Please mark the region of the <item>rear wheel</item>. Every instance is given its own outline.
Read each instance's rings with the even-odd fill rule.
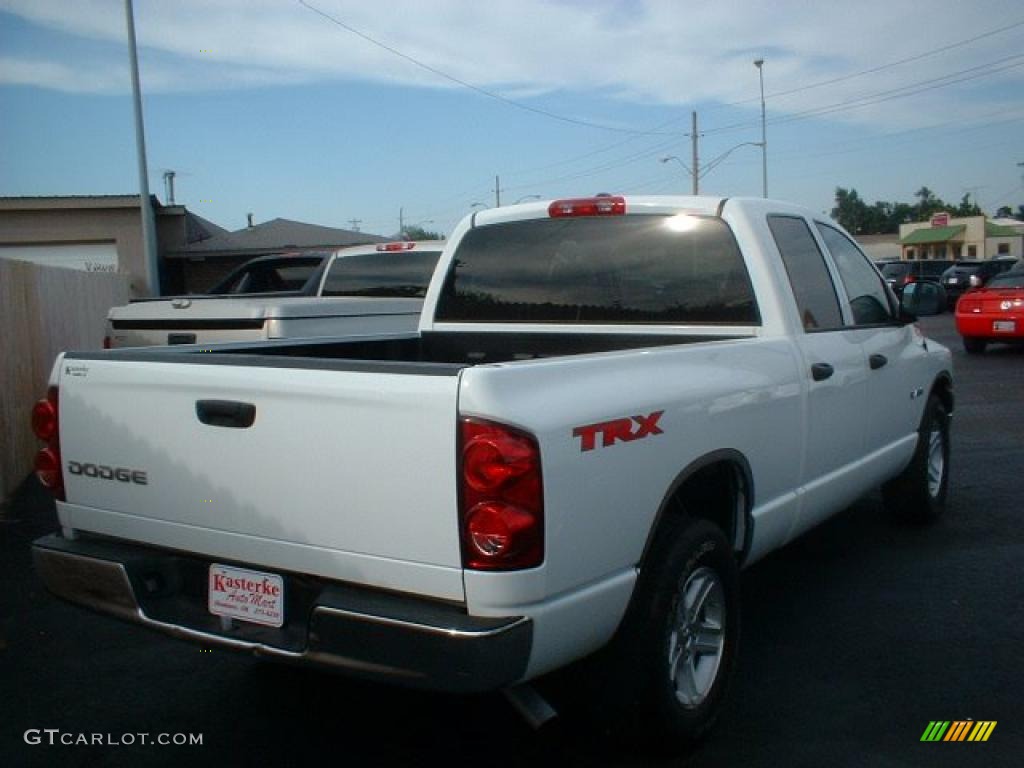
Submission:
[[[935,395],[930,395],[918,433],[918,440],[914,455],[909,465],[898,477],[883,486],[883,497],[887,511],[895,517],[909,522],[926,523],[933,522],[944,512],[947,498],[950,461],[949,417],[941,400]]]
[[[987,340],[981,338],[964,336],[963,339],[963,345],[967,354],[980,354],[984,352],[987,346]]]
[[[613,732],[641,739],[640,744],[661,753],[679,753],[703,735],[713,724],[719,713],[735,661],[739,632],[738,568],[731,547],[718,527],[706,521],[682,518],[668,521],[642,569],[631,605],[603,660],[608,676],[603,697],[614,717]]]

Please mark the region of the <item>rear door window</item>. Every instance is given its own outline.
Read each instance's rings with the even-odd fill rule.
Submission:
[[[442,322],[613,324],[709,324],[754,325],[760,322],[752,285],[741,254],[729,227],[718,218],[696,216],[627,215],[623,216],[540,219],[481,226],[467,233],[460,244],[439,299],[435,318]]]
[[[778,215],[768,216],[768,224],[781,255],[789,278],[804,329],[808,331],[832,330],[843,327],[843,323],[839,300],[831,277],[822,254],[805,220],[801,217]]]

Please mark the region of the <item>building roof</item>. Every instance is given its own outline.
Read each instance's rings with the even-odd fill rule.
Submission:
[[[925,227],[914,230],[901,240],[902,245],[914,245],[919,244],[942,243],[947,242],[963,234],[966,228],[966,224],[946,227]]]
[[[1016,237],[1021,233],[1012,226],[1003,226],[986,220],[985,227],[985,233],[986,237]]]
[[[186,237],[186,243],[190,244],[197,243],[210,239],[219,235],[223,235],[228,234],[228,230],[190,211],[186,211],[185,215]]]
[[[184,250],[169,255],[180,257],[254,254],[285,250],[320,248],[329,248],[380,242],[386,242],[387,238],[372,234],[311,224],[280,218],[276,218],[266,222],[231,232],[222,229],[208,237],[189,244]]]

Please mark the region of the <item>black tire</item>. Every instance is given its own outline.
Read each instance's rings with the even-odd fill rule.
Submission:
[[[887,512],[898,520],[916,523],[931,523],[938,519],[945,510],[947,500],[950,465],[950,449],[949,416],[941,400],[934,394],[929,397],[918,432],[917,446],[911,462],[901,474],[883,486],[883,498]]]
[[[969,354],[980,354],[984,353],[987,346],[987,340],[982,338],[963,336],[963,344],[965,351]]]
[[[631,604],[615,637],[600,659],[605,682],[602,698],[605,714],[615,718],[609,729],[617,742],[627,738],[634,746],[660,754],[673,754],[686,750],[710,729],[720,712],[736,658],[739,635],[739,604],[738,567],[731,548],[720,529],[710,522],[677,516],[665,523],[642,568]],[[692,598],[696,612],[680,625],[679,608]],[[709,652],[721,637],[718,654]],[[709,650],[703,653],[697,650],[702,642]],[[674,650],[678,658],[674,666],[671,659]],[[697,599],[703,589],[703,598],[698,604]]]

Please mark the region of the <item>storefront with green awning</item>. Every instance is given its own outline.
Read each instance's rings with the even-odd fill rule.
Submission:
[[[946,214],[937,214],[929,221],[900,225],[901,258],[905,260],[988,259],[1000,256],[1022,257],[1022,236],[1012,228],[1000,226],[989,221],[983,216],[954,218]]]

